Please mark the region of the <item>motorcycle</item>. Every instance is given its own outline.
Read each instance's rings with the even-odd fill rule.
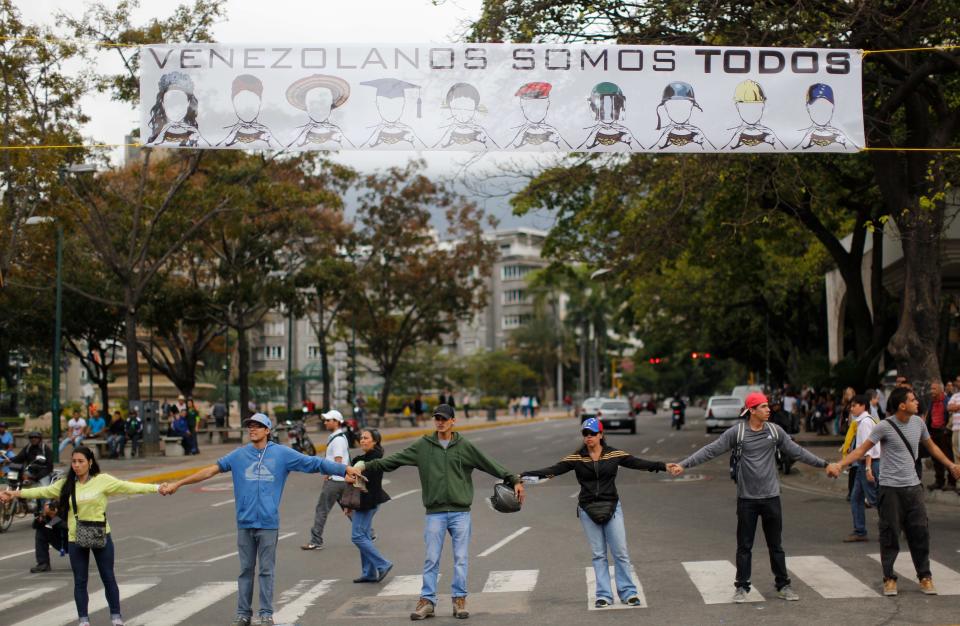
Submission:
[[[316,449],[308,435],[303,420],[286,420],[287,432],[287,436],[291,447],[298,452],[311,456],[316,455]]]
[[[671,422],[671,428],[674,428],[679,431],[684,423],[685,419],[683,405],[677,402],[671,404],[672,417]]]
[[[62,477],[62,472],[55,469],[49,474],[39,479],[30,478],[41,472],[47,464],[46,457],[39,455],[24,469],[16,465],[11,465],[6,468],[4,477],[5,489],[13,491],[18,489],[39,486],[47,486]],[[36,515],[42,510],[43,500],[18,499],[0,506],[0,533],[8,530],[15,516],[23,517],[29,513]],[[19,478],[22,470],[24,479]]]

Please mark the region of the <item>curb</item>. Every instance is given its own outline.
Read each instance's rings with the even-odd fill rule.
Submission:
[[[141,483],[159,483],[172,481],[187,477],[209,465],[209,464],[182,469],[155,473],[130,479],[130,482]],[[503,427],[543,422],[569,418],[565,416],[553,416],[551,417],[539,417],[487,423],[465,425],[457,428],[457,432],[484,430]],[[383,441],[397,441],[416,438],[435,432],[435,430],[425,428],[407,432],[386,434],[382,436]],[[326,451],[326,445],[316,446],[318,455]]]

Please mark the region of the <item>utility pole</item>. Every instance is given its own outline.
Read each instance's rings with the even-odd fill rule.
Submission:
[[[292,405],[293,401],[293,388],[292,371],[293,349],[293,313],[291,308],[288,312],[288,338],[287,351],[288,353],[286,366],[286,402],[287,418],[289,418],[293,409]]]
[[[52,411],[52,462],[56,465],[59,461],[60,415],[60,383],[61,349],[62,303],[62,272],[63,250],[63,230],[62,223],[58,221],[57,226],[56,255],[56,292],[54,346],[52,377],[52,401],[51,405]]]

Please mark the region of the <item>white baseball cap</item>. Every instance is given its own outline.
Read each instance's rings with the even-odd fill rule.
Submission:
[[[344,421],[344,417],[338,410],[334,409],[322,414],[322,418],[325,420],[335,420],[341,423],[345,422]]]

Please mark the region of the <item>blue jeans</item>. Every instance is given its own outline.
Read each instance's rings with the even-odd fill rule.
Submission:
[[[109,533],[106,538],[106,545],[99,549],[81,548],[71,541],[68,545],[68,553],[74,579],[74,597],[79,619],[88,617],[88,594],[87,587],[89,572],[89,555],[93,552],[99,575],[104,587],[104,592],[112,616],[120,617],[120,600],[119,591],[114,572],[114,544]]]
[[[437,601],[436,590],[442,549],[447,531],[451,535],[454,561],[454,573],[451,588],[451,595],[455,598],[467,596],[468,550],[472,525],[470,512],[447,512],[426,515],[424,536],[426,551],[423,572],[423,580],[421,596],[436,605]]]
[[[605,525],[597,525],[583,510],[578,508],[578,516],[591,548],[593,565],[596,581],[596,599],[606,599],[609,603],[613,600],[607,555],[608,548],[614,560],[616,584],[619,598],[624,602],[638,593],[631,575],[631,565],[627,546],[622,509],[619,501],[613,516]]]
[[[374,545],[371,533],[373,518],[379,507],[374,507],[368,510],[354,510],[352,514],[352,530],[351,539],[360,552],[361,562],[361,577],[376,580],[381,572],[392,566],[391,562],[384,558]]]
[[[252,618],[252,605],[255,568],[259,560],[259,593],[260,607],[259,616],[272,616],[273,612],[272,601],[273,597],[276,550],[278,539],[278,529],[253,529],[239,528],[238,533],[238,550],[241,567],[238,583],[237,615]]]
[[[60,442],[59,447],[59,452],[62,454],[66,447],[68,445],[72,443],[75,448],[81,445],[84,437],[79,437],[73,438],[67,437]]]
[[[866,479],[865,465],[858,465],[855,482],[851,494],[851,509],[853,518],[854,534],[863,537],[867,536],[864,499],[872,506],[876,507],[878,500],[878,484],[880,472],[880,459],[875,459],[872,466],[875,482],[871,483]]]

